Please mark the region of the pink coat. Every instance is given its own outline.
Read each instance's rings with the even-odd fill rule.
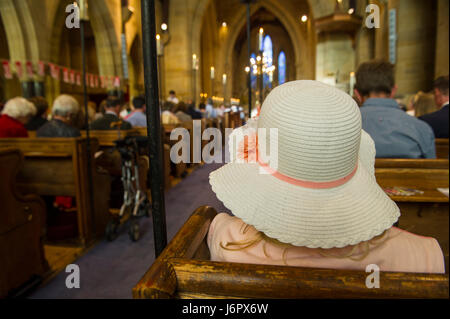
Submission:
[[[344,269],[353,270],[365,270],[368,265],[375,264],[379,267],[381,271],[398,272],[433,273],[445,273],[444,259],[442,251],[436,239],[413,234],[395,227],[390,228],[384,238],[377,244],[371,245],[369,254],[361,260],[353,260],[349,258],[338,258],[334,256],[341,256],[350,251],[352,247],[325,249],[315,249],[304,247],[290,247],[285,251],[284,247],[266,241],[262,241],[251,247],[236,251],[226,250],[220,247],[220,242],[224,247],[227,242],[239,242],[254,238],[257,231],[254,227],[250,227],[244,235],[242,231],[244,222],[236,217],[232,217],[224,213],[216,215],[210,226],[207,240],[211,256],[211,260],[218,261],[246,263],[284,265],[314,268]],[[355,253],[354,257],[361,257],[362,252],[359,248]]]

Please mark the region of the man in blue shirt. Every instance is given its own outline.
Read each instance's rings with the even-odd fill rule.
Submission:
[[[360,109],[362,118],[362,128],[371,136],[375,143],[377,158],[436,158],[435,143],[435,139],[433,131],[428,124],[404,112],[393,98],[396,92],[397,88],[394,81],[394,66],[388,62],[380,61],[370,61],[360,65],[356,73],[356,83],[354,93],[356,98],[362,106]]]
[[[138,96],[134,98],[132,102],[135,110],[126,118],[126,121],[130,123],[133,127],[147,127],[146,113],[146,107],[145,100],[144,96]]]

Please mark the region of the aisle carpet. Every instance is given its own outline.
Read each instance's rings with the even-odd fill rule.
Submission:
[[[113,242],[102,241],[75,262],[80,268],[80,289],[66,289],[65,281],[68,274],[63,271],[47,284],[33,292],[29,297],[34,299],[49,298],[131,298],[132,288],[138,282],[154,261],[154,243],[151,218],[140,219],[142,238],[136,243],[131,242],[125,228],[121,229],[119,237]],[[181,182],[166,193],[166,213],[168,240],[172,238],[194,210],[203,205],[211,205],[219,211],[227,211],[212,191],[208,181],[209,173],[218,168],[221,164],[208,164],[195,170]]]

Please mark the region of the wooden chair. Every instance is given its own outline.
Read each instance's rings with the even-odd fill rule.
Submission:
[[[42,239],[45,231],[45,204],[39,196],[35,195],[24,195],[18,191],[16,180],[17,174],[24,164],[24,157],[18,149],[2,149],[0,153],[0,197],[1,201],[0,220],[0,298],[6,297],[10,291],[17,288],[26,282],[34,276],[38,276],[42,277],[50,269],[44,255]]]
[[[449,298],[449,288],[448,275],[382,272],[380,276],[380,288],[374,289],[368,289],[365,284],[368,273],[361,271],[333,270],[329,269],[313,269],[297,267],[219,262],[209,261],[209,252],[206,242],[206,238],[210,223],[217,213],[212,207],[199,207],[183,226],[133,290],[133,297],[150,299],[157,298],[311,298]]]
[[[436,152],[437,158],[449,159],[449,139],[436,139],[435,142],[436,148]]]
[[[91,211],[88,175],[87,156],[91,156],[91,163],[95,165],[94,154],[98,148],[98,142],[95,138],[91,140],[91,154],[87,155],[86,144],[86,139],[82,138],[14,138],[10,139],[0,139],[0,149],[13,147],[21,150],[25,158],[24,164],[18,175],[17,182],[19,188],[22,192],[36,194],[44,196],[70,196],[75,197],[77,212],[78,229],[79,235],[78,240],[81,245],[88,245],[98,236],[103,236],[109,212],[110,175],[98,173],[96,169],[92,166],[94,206],[94,212]],[[93,226],[95,221],[95,230]]]

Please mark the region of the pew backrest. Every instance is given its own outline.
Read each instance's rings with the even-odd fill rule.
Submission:
[[[132,129],[128,130],[94,130],[90,131],[90,137],[97,139],[100,147],[114,147],[115,145],[114,141],[130,136],[135,136],[139,135],[139,131],[136,129]],[[86,131],[81,131],[82,137],[86,138]]]
[[[320,269],[313,269],[296,267],[219,262],[210,262],[206,242],[206,238],[210,223],[217,213],[212,207],[201,207],[193,214],[183,226],[133,290],[133,298],[448,298],[448,275],[434,274],[392,273],[384,272],[380,273],[380,288],[374,289],[367,288],[366,283],[367,273],[363,271]]]
[[[437,158],[449,159],[449,139],[437,139],[435,140],[436,150],[436,154]]]
[[[23,154],[25,159],[24,164],[17,177],[17,183],[21,192],[28,194],[37,194],[43,196],[70,196],[75,197],[76,205],[78,212],[78,226],[81,244],[86,244],[95,237],[94,233],[100,234],[106,223],[108,211],[109,185],[109,176],[97,174],[94,164],[94,154],[98,147],[98,139],[91,138],[91,155],[87,151],[87,139],[81,138],[22,138],[0,139],[0,149],[13,147],[19,149]],[[88,172],[88,156],[91,156],[94,199],[94,212],[91,213]],[[95,231],[93,227],[93,218],[95,218]]]

